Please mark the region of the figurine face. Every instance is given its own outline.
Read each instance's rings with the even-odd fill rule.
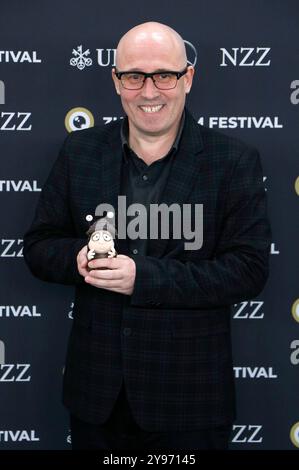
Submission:
[[[106,253],[112,249],[114,248],[114,243],[113,238],[109,232],[104,230],[98,230],[93,233],[89,241],[88,246],[90,250],[94,250],[97,253]]]

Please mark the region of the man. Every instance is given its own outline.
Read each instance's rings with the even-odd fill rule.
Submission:
[[[64,402],[70,411],[73,449],[127,448],[150,449],[226,449],[235,412],[235,405],[230,330],[230,305],[259,295],[267,279],[270,235],[260,161],[257,151],[239,141],[198,125],[185,107],[185,99],[191,88],[194,68],[188,65],[183,39],[173,30],[162,24],[150,22],[135,27],[123,36],[117,47],[116,64],[112,77],[126,115],[124,121],[69,134],[42,192],[34,221],[24,240],[24,256],[33,274],[46,281],[76,285],[74,319],[69,341],[64,379]],[[196,222],[196,208],[203,207],[202,243],[192,249],[186,249],[187,236],[175,237],[175,227],[168,238],[117,238],[117,257],[87,261],[86,233],[88,225],[85,219],[101,203],[111,204],[116,222],[123,215],[118,207],[118,195],[127,196],[127,205],[137,203],[148,209],[155,203],[182,208],[189,203],[193,227]],[[149,217],[142,222],[157,223]]]

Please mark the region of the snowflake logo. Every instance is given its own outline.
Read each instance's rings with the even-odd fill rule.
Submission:
[[[90,54],[90,50],[88,48],[87,50],[83,52],[83,50],[82,45],[81,45],[76,48],[78,49],[73,49],[72,54],[76,57],[72,57],[70,60],[70,65],[76,67],[80,70],[83,70],[86,66],[88,67],[92,65],[92,59],[88,57],[86,57]]]

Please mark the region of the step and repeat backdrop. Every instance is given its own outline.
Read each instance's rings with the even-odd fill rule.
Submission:
[[[272,231],[270,275],[267,285],[258,298],[235,305],[232,317],[233,343],[238,415],[232,434],[231,449],[299,449],[299,297],[298,269],[299,149],[299,5],[298,1],[260,0],[201,0],[168,2],[159,0],[144,3],[139,0],[104,2],[97,0],[7,1],[0,2],[0,150],[1,154],[0,201],[1,216],[0,235],[0,449],[71,449],[71,442],[67,412],[61,404],[62,378],[67,340],[72,320],[73,288],[42,282],[32,276],[24,262],[22,252],[23,234],[30,225],[43,184],[67,134],[95,125],[105,125],[124,116],[111,79],[117,42],[126,31],[138,23],[153,20],[168,24],[179,32],[185,41],[189,63],[195,65],[196,73],[192,91],[188,98],[188,106],[198,123],[239,138],[259,149],[262,160]]]

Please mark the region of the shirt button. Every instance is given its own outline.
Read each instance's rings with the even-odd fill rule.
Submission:
[[[148,177],[145,173],[142,177],[143,180],[146,181],[148,180]]]
[[[123,332],[124,336],[130,336],[132,331],[132,329],[128,327],[127,327],[123,329]]]
[[[134,254],[138,254],[138,249],[133,249],[132,252]]]

